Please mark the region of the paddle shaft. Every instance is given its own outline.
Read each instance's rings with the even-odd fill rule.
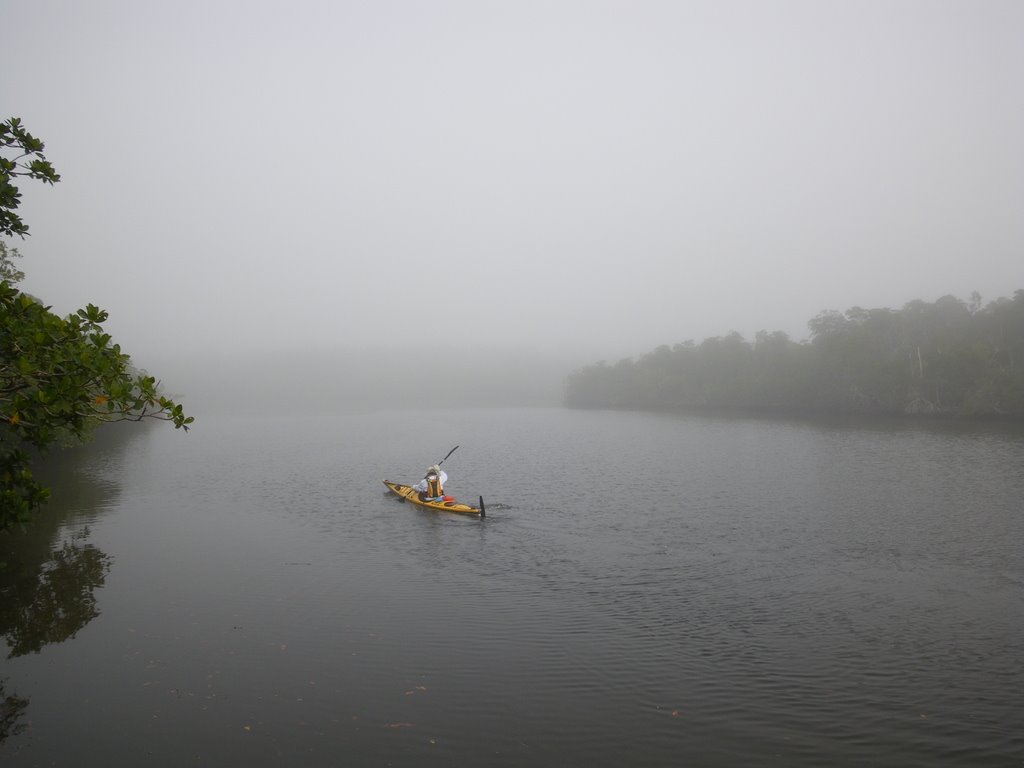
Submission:
[[[452,449],[448,452],[448,453],[441,461],[437,462],[437,466],[439,467],[448,457],[458,449],[459,445],[457,445]]]

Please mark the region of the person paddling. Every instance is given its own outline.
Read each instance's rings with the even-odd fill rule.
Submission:
[[[428,468],[423,479],[413,486],[413,490],[417,491],[421,501],[443,501],[448,500],[445,496],[443,487],[448,479],[448,475],[435,464]]]

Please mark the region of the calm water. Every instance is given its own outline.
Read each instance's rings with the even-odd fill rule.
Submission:
[[[0,661],[0,679],[8,704],[0,764],[17,766],[375,766],[749,766],[1024,766],[1024,434],[998,429],[863,427],[539,409],[405,413],[393,412],[283,419],[204,418],[193,434],[130,427],[59,469],[59,497],[30,533],[0,540],[0,558],[8,561],[0,617],[10,656]],[[490,512],[485,521],[424,511],[386,497],[380,479],[412,480],[458,442],[462,447],[446,462],[450,493],[470,501],[483,494]]]

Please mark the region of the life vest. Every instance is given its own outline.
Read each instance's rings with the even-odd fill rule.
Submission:
[[[443,488],[440,477],[435,475],[429,475],[426,477],[427,489],[424,495],[428,498],[436,498],[444,496]]]

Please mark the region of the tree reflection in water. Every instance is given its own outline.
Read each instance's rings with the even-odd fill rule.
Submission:
[[[39,652],[45,644],[62,642],[75,636],[79,630],[98,615],[95,590],[103,585],[111,563],[111,558],[93,545],[84,542],[90,532],[85,528],[38,564],[24,564],[0,578],[0,631],[9,646],[8,658]]]
[[[96,591],[104,585],[113,561],[111,557],[88,541],[90,534],[89,523],[112,505],[119,493],[117,485],[97,479],[95,465],[116,461],[132,441],[126,432],[108,434],[100,434],[92,445],[51,456],[35,473],[54,489],[51,501],[35,517],[30,525],[0,534],[0,637],[7,644],[7,659],[41,652],[46,645],[70,640],[99,613]],[[7,679],[0,679],[0,744],[27,728],[21,721],[30,699],[6,691]]]
[[[16,735],[25,729],[27,725],[18,722],[23,715],[29,701],[15,694],[7,694],[5,688],[5,680],[0,680],[0,744],[10,736]]]

